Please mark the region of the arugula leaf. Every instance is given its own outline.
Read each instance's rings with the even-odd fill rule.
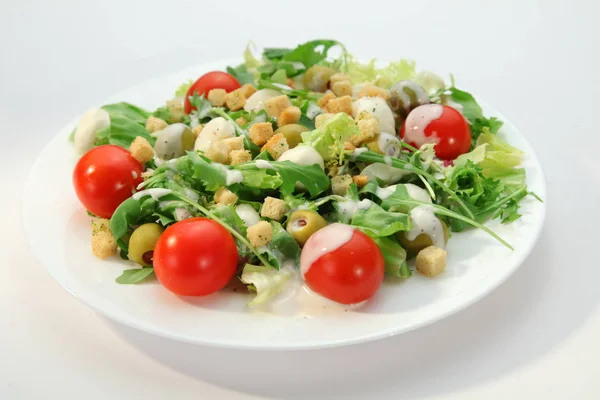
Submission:
[[[263,88],[270,89],[274,90],[291,97],[295,97],[316,100],[320,97],[320,95],[314,94],[307,90],[288,89],[280,87],[276,84],[266,80],[259,80],[259,88]]]
[[[108,112],[111,118],[118,115],[122,116],[126,118],[139,124],[144,125],[147,119],[151,114],[149,112],[129,103],[124,102],[120,102],[102,106],[101,108]]]
[[[330,184],[330,180],[319,165],[315,164],[308,166],[300,165],[290,161],[270,162],[281,177],[282,181],[281,190],[284,195],[292,194],[296,188],[296,183],[301,183],[309,192],[311,196],[315,197],[329,188]]]
[[[283,228],[281,224],[275,221],[271,221],[273,232],[272,240],[264,247],[260,248],[261,252],[266,255],[271,263],[276,268],[280,270],[286,260],[292,260],[297,265],[300,259],[301,250],[296,240]]]
[[[205,186],[206,190],[213,192],[226,185],[227,182],[226,167],[220,165],[212,162],[205,157],[200,155],[196,152],[189,151],[186,155],[176,160],[176,168],[180,173],[188,176],[193,179],[201,182]]]
[[[281,186],[282,180],[278,175],[269,174],[267,170],[263,169],[259,169],[257,170],[242,170],[240,171],[244,177],[243,181],[243,185],[249,187],[261,189],[275,189]]]
[[[263,57],[264,57],[269,60],[273,61],[274,60],[280,60],[283,56],[291,51],[291,49],[287,48],[265,48],[263,52]]]
[[[111,217],[109,226],[112,233],[118,243],[121,238],[127,234],[130,226],[137,222],[141,214],[141,204],[139,199],[129,198],[119,205]]]
[[[505,124],[500,120],[495,117],[488,118],[482,117],[484,118],[477,118],[472,122],[470,127],[471,129],[472,143],[471,148],[477,147],[477,141],[481,133],[489,132],[494,134],[498,132],[500,128]]]
[[[406,251],[395,238],[393,235],[389,237],[372,237],[372,238],[378,246],[383,256],[385,265],[385,275],[393,277],[406,278],[410,277],[412,274],[406,261],[407,255]]]
[[[136,284],[140,283],[144,281],[149,277],[155,273],[152,267],[143,267],[145,268],[140,268],[124,270],[122,274],[116,278],[116,282],[120,284]]]
[[[285,269],[277,270],[272,268],[249,264],[245,264],[240,280],[247,285],[249,289],[257,293],[255,297],[249,302],[248,306],[254,306],[263,304],[278,294],[281,290],[288,282],[293,275],[292,269]]]
[[[461,111],[465,118],[471,122],[477,119],[481,119],[485,118],[481,108],[473,96],[469,93],[458,89],[454,87],[452,87],[447,90],[452,101],[459,104],[462,108]]]
[[[283,53],[281,57],[283,61],[292,61],[301,62],[308,68],[326,59],[329,49],[335,46],[343,46],[338,41],[332,40],[323,39],[319,40],[313,40],[300,45],[290,51]]]
[[[189,100],[191,105],[196,108],[195,112],[200,120],[205,120],[209,118],[213,118],[214,116],[212,112],[213,110],[212,104],[205,98],[204,94],[198,96],[197,92],[194,92],[192,96],[189,96]]]
[[[150,135],[143,125],[121,114],[111,116],[111,122],[109,127],[101,131],[97,132],[96,146],[107,144],[113,144],[124,148],[128,148],[136,137],[141,136],[148,140],[153,145],[156,139]]]
[[[227,224],[237,232],[245,237],[247,236],[247,229],[244,223],[235,210],[234,206],[218,204],[209,209],[212,213],[215,216]],[[251,254],[248,247],[241,240],[236,240],[236,244],[238,249],[238,256],[241,258],[249,256]]]
[[[240,84],[250,84],[255,85],[255,79],[253,75],[249,72],[247,67],[245,64],[241,64],[234,68],[229,66],[226,69],[227,72],[233,76],[238,80]]]
[[[407,231],[411,229],[411,223],[408,214],[387,211],[375,203],[371,203],[370,207],[366,210],[362,209],[358,209],[354,214],[351,220],[351,225],[356,226],[372,237],[384,237],[389,236],[399,231]]]

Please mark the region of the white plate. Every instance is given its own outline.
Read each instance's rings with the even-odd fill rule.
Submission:
[[[100,261],[91,254],[89,218],[77,200],[71,184],[71,173],[77,157],[67,137],[75,125],[74,120],[46,147],[32,168],[23,196],[23,223],[30,245],[37,258],[57,281],[74,296],[112,319],[144,331],[174,339],[200,344],[244,348],[277,349],[299,349],[347,345],[376,339],[408,331],[440,319],[466,307],[489,293],[515,271],[531,251],[541,231],[545,212],[545,205],[529,198],[522,202],[522,218],[512,224],[502,225],[495,221],[487,225],[515,247],[511,252],[482,231],[476,230],[453,235],[448,246],[449,262],[446,273],[432,280],[416,274],[405,282],[385,282],[374,298],[358,310],[334,310],[326,308],[295,315],[276,315],[248,310],[247,295],[230,292],[219,293],[202,298],[181,298],[170,293],[156,282],[139,285],[120,285],[113,282],[123,269],[133,266],[122,260]],[[180,83],[205,72],[236,63],[236,60],[202,65],[161,78],[153,79],[117,94],[106,102],[127,101],[151,110],[165,103]],[[515,127],[491,108],[482,104],[486,115],[494,115],[506,121],[501,133],[509,142],[526,153],[525,164],[529,189],[546,198],[545,181],[541,167],[531,147]]]

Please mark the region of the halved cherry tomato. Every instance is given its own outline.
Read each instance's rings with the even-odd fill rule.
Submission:
[[[236,271],[238,262],[238,255],[235,241],[229,232],[220,224],[210,219],[204,218],[191,218],[173,224],[163,232],[156,244],[153,255],[153,261],[154,271],[158,279],[167,289],[176,294],[186,296],[201,296],[210,294],[223,288],[233,277]]]
[[[352,304],[364,301],[373,296],[380,286],[384,277],[384,259],[376,243],[364,233],[352,227],[342,224],[332,224],[318,231],[309,238],[304,247],[301,254],[301,268],[304,279],[309,287],[319,294],[334,301],[345,304]]]
[[[400,137],[413,146],[418,148],[425,144],[432,143],[436,143],[434,149],[437,156],[443,160],[452,160],[469,151],[471,143],[471,134],[469,124],[462,114],[457,110],[448,106],[436,104],[428,104],[417,107],[409,113],[400,130]]]
[[[87,210],[102,218],[110,218],[118,206],[133,194],[136,188],[143,180],[142,175],[143,169],[141,164],[126,149],[113,145],[105,145],[91,149],[81,157],[74,168],[73,177],[73,184],[78,198]]]
[[[189,97],[195,93],[199,96],[203,94],[206,96],[211,89],[223,89],[228,93],[241,87],[241,86],[238,80],[230,74],[220,71],[213,71],[205,74],[198,79],[187,91],[184,102],[184,110],[188,115],[195,107],[192,106],[189,101]]]

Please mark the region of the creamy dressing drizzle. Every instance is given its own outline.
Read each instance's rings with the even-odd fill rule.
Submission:
[[[430,237],[433,245],[440,248],[445,248],[444,232],[441,221],[435,216],[433,207],[429,205],[421,205],[416,207],[410,211],[410,218],[412,225],[412,229],[404,234],[408,240],[414,240],[421,234],[425,234]]]
[[[189,211],[187,209],[183,208],[179,207],[181,208],[176,208],[174,211],[175,218],[178,222],[179,221],[189,218],[191,215]]]
[[[225,165],[213,162],[212,165],[213,165],[225,173],[226,182],[226,186],[228,186],[237,183],[241,183],[243,180],[243,174],[239,171],[230,169],[226,166]]]
[[[369,199],[364,199],[359,201],[357,200],[350,200],[342,201],[338,202],[338,210],[343,221],[350,221],[354,215],[358,210],[367,210],[371,207],[372,203]]]
[[[350,241],[354,233],[355,229],[348,225],[338,223],[334,223],[318,231],[309,238],[304,247],[301,254],[300,265],[300,270],[303,278],[314,262],[324,255],[334,251]]]
[[[256,224],[261,220],[260,216],[256,210],[251,206],[247,204],[239,204],[235,210],[237,214],[247,227],[250,227]]]
[[[396,190],[397,185],[393,185],[383,188],[377,188],[376,193],[377,197],[378,197],[383,200],[391,196]]]
[[[315,104],[313,103],[309,103],[309,106],[307,107],[306,114],[309,119],[313,119],[318,115],[324,112],[323,111],[323,110]]]
[[[378,136],[377,143],[379,148],[385,156],[392,157],[396,157],[400,154],[401,148],[400,140],[394,135],[385,132],[381,132]]]
[[[438,104],[427,104],[416,108],[412,111],[411,111],[406,120],[406,128],[404,138],[405,141],[414,143],[419,147],[427,143],[438,143],[439,139],[437,136],[437,132],[432,132],[430,136],[426,136],[425,130],[430,123],[440,117],[443,112],[443,106]]]
[[[260,169],[268,169],[275,170],[274,166],[269,162],[265,160],[256,160],[255,163],[256,167]]]
[[[149,195],[150,196],[155,200],[157,200],[162,197],[171,193],[172,192],[170,189],[158,188],[154,188],[150,189],[147,189],[136,193],[132,195],[132,199],[138,200],[145,196]]]
[[[352,161],[356,161],[357,157],[361,154],[365,152],[369,151],[369,149],[365,147],[359,147],[361,148],[356,148],[350,156],[350,160]]]

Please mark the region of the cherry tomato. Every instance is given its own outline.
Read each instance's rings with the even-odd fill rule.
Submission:
[[[237,79],[228,73],[220,71],[213,71],[205,74],[198,79],[187,91],[184,102],[184,110],[188,115],[192,110],[196,108],[191,105],[188,98],[195,93],[199,96],[203,94],[208,95],[208,92],[213,89],[223,89],[228,93],[241,87],[241,86]]]
[[[410,112],[403,124],[400,131],[400,137],[413,146],[419,148],[424,144],[433,143],[437,143],[434,148],[437,157],[443,160],[452,160],[469,151],[471,143],[471,133],[468,123],[461,113],[452,107],[436,104],[428,104],[419,106]]]
[[[380,250],[374,241],[364,233],[352,227],[342,224],[332,224],[318,231],[309,238],[304,247],[301,254],[301,268],[304,280],[311,289],[325,297],[343,304],[352,304],[364,301],[373,296],[380,286],[384,277],[384,260]]]
[[[87,210],[102,218],[110,218],[117,207],[134,193],[137,186],[143,181],[142,177],[143,167],[126,149],[113,145],[105,145],[91,149],[81,157],[74,168],[73,177],[73,184],[78,198]]]
[[[223,288],[234,276],[237,268],[238,256],[236,244],[232,236],[222,225],[210,219],[204,218],[191,218],[176,223],[167,228],[160,237],[156,244],[153,255],[153,261],[154,271],[159,281],[169,290],[177,295],[190,296],[201,296],[210,294]]]

